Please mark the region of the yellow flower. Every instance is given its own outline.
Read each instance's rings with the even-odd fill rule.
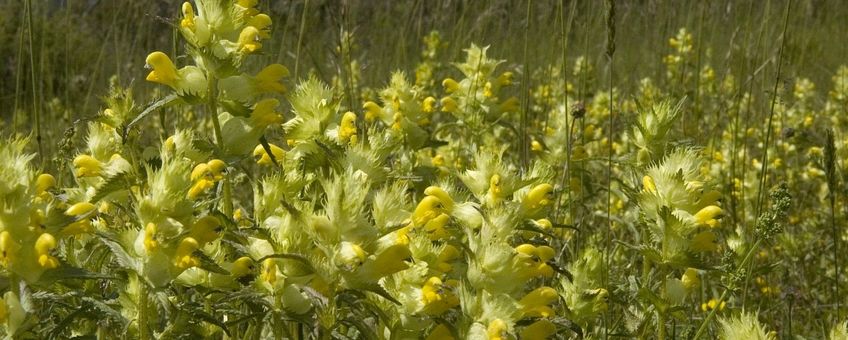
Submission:
[[[102,163],[93,157],[92,156],[83,154],[78,156],[74,159],[73,163],[76,169],[76,177],[95,177],[100,175],[103,166]]]
[[[487,329],[487,334],[488,340],[505,340],[509,339],[507,324],[502,320],[500,319],[496,319],[489,322]]]
[[[536,152],[543,151],[544,149],[543,145],[539,142],[537,140],[533,140],[531,143],[531,150]]]
[[[263,260],[262,267],[262,272],[260,276],[260,280],[267,282],[272,285],[276,282],[277,276],[277,264],[275,260],[270,258]]]
[[[174,264],[177,268],[186,269],[197,266],[200,264],[198,259],[192,256],[194,252],[200,249],[199,243],[193,237],[186,237],[178,244],[175,254]]]
[[[17,257],[18,251],[21,247],[12,237],[12,236],[9,232],[4,230],[5,231],[0,232],[0,262],[3,266],[8,267],[12,264]]]
[[[546,339],[552,335],[556,332],[556,326],[552,322],[545,319],[541,319],[531,324],[523,329],[521,333],[521,339],[526,340],[542,340]]]
[[[151,222],[146,225],[144,233],[144,238],[143,242],[144,248],[147,252],[155,251],[158,247],[158,242],[155,237],[157,229],[157,225]]]
[[[367,253],[358,245],[354,243],[346,241],[342,241],[336,256],[338,266],[343,266],[352,269],[359,267],[367,259]]]
[[[207,215],[197,220],[191,228],[189,235],[196,240],[199,244],[201,246],[213,241],[219,237],[223,229],[219,220],[213,216]]]
[[[444,112],[455,113],[458,109],[458,105],[454,99],[450,97],[445,97],[441,99],[441,111]]]
[[[436,270],[440,271],[444,273],[450,272],[454,268],[450,263],[459,258],[461,254],[459,250],[455,247],[451,245],[447,244],[437,257],[437,260],[434,266]]]
[[[56,248],[57,242],[55,238],[50,233],[42,233],[36,241],[34,246],[39,265],[44,268],[49,269],[55,268],[59,266],[58,259],[50,255],[51,251]]]
[[[366,112],[365,113],[365,120],[370,123],[377,119],[380,115],[383,109],[377,104],[372,101],[368,101],[363,104],[363,108]]]
[[[232,267],[230,271],[231,275],[236,278],[241,277],[248,275],[252,273],[254,269],[254,263],[252,259],[248,257],[241,257],[234,261]]]
[[[189,30],[193,30],[195,26],[195,14],[193,8],[189,2],[185,2],[182,6],[183,18],[180,22],[180,26]]]
[[[534,212],[550,205],[553,203],[553,186],[547,183],[543,183],[536,186],[530,190],[522,203],[523,208],[527,211]]]
[[[35,194],[40,195],[56,185],[56,180],[52,175],[48,174],[42,174],[37,177],[35,187]]]
[[[500,75],[497,79],[499,85],[504,86],[508,86],[512,84],[513,74],[512,72],[507,71]]]
[[[719,303],[717,299],[710,299],[707,303],[702,303],[701,308],[704,312],[718,308],[717,309],[720,311],[724,309],[726,305],[726,301],[722,301],[719,305]]]
[[[434,108],[436,101],[435,97],[429,96],[423,100],[422,107],[422,111],[426,113],[430,113],[434,112]]]
[[[178,76],[176,67],[169,57],[164,53],[159,51],[154,52],[149,54],[146,59],[146,64],[153,68],[146,78],[147,81],[155,82],[175,88]]]
[[[432,219],[440,215],[444,208],[443,203],[437,196],[426,196],[418,204],[412,215],[412,221],[415,226],[422,226]]]
[[[270,28],[272,21],[270,17],[264,13],[260,13],[252,17],[247,21],[247,25],[255,28],[258,30],[260,38],[266,39],[270,37]]]
[[[554,310],[548,306],[557,300],[559,296],[556,290],[550,287],[544,286],[536,289],[525,295],[519,302],[525,317],[541,317],[545,318],[554,315]]]
[[[483,96],[486,98],[491,98],[493,95],[492,84],[491,82],[487,82],[484,84],[483,91]]]
[[[280,104],[277,99],[269,98],[262,100],[255,104],[254,108],[251,114],[251,120],[255,126],[261,129],[274,124],[282,123],[282,118],[279,113],[274,111]]]
[[[424,226],[424,230],[428,233],[430,240],[437,240],[445,238],[449,236],[448,232],[445,228],[450,219],[449,215],[443,213],[428,221]]]
[[[204,193],[205,191],[214,186],[214,182],[210,180],[204,179],[200,179],[193,184],[188,193],[187,196],[190,199],[194,199]]]
[[[459,88],[459,83],[458,83],[454,80],[450,78],[446,78],[442,81],[442,85],[445,89],[447,93],[451,93],[456,92]]]
[[[687,290],[691,291],[698,288],[700,286],[700,282],[699,275],[696,269],[692,268],[687,268],[682,276],[681,281],[683,285]]]
[[[75,204],[74,204],[65,211],[65,215],[76,217],[81,216],[87,214],[97,208],[92,204],[88,202],[80,202]]]
[[[445,211],[449,214],[453,211],[454,205],[454,201],[451,197],[445,190],[440,187],[436,186],[429,186],[424,191],[424,195],[435,196],[440,200]]]
[[[422,300],[424,304],[424,309],[427,314],[434,315],[440,315],[449,309],[459,305],[459,298],[453,293],[453,289],[458,285],[458,281],[454,280],[449,280],[444,283],[437,277],[434,276],[429,278],[421,289],[422,296]]]
[[[642,177],[643,190],[647,192],[656,194],[657,192],[656,186],[652,177],[646,175]]]
[[[518,263],[520,270],[525,274],[532,277],[549,277],[553,275],[553,268],[547,264],[547,261],[551,260],[556,254],[554,249],[548,246],[541,246],[537,247],[530,244],[523,244],[516,247],[515,250],[517,253],[516,259]]]
[[[260,41],[260,33],[258,29],[252,26],[248,26],[243,29],[239,35],[238,41],[239,51],[243,52],[248,54],[253,53],[261,49],[262,45],[259,41]]]
[[[706,224],[710,221],[715,219],[715,217],[722,213],[722,209],[715,205],[710,205],[703,208],[697,212],[694,216],[695,222],[700,225],[702,224]]]
[[[268,154],[262,144],[257,145],[253,152],[253,156],[257,158],[257,164],[262,165],[273,165],[271,158]],[[280,165],[285,156],[285,150],[273,144],[268,143],[271,153]]]
[[[283,78],[289,75],[289,70],[281,64],[271,64],[262,69],[255,77],[257,90],[262,93],[268,93],[273,92],[281,94],[285,92],[285,88],[280,81]]]
[[[348,143],[352,144],[356,143],[357,139],[356,119],[357,117],[355,113],[349,111],[344,114],[342,118],[339,126],[338,135],[339,140],[343,143]]]

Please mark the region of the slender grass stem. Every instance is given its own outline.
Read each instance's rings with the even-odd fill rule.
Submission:
[[[218,100],[217,95],[217,79],[215,75],[211,73],[207,74],[208,80],[208,95],[207,110],[212,119],[216,142],[216,143],[222,155],[225,151],[225,147],[221,128],[218,116],[218,111],[217,104]],[[233,204],[231,194],[231,185],[229,177],[225,177],[222,182],[223,188],[223,200],[221,208],[223,213],[227,216],[232,216],[233,208]]]

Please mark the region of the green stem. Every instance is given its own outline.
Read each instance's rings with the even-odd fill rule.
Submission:
[[[140,287],[140,292],[138,298],[138,323],[139,339],[144,340],[150,339],[149,329],[148,327],[147,302],[148,288],[141,278],[138,278],[139,283]]]
[[[212,119],[216,142],[221,153],[223,154],[225,149],[222,132],[218,116],[217,101],[217,79],[213,73],[207,74],[208,82],[208,101],[207,106],[208,112]],[[224,177],[222,182],[223,188],[223,199],[222,212],[227,216],[232,216],[233,206],[231,195],[231,185],[228,177]]]
[[[700,338],[706,330],[707,326],[720,308],[719,307],[727,298],[729,293],[733,287],[727,287],[723,292],[719,298],[716,304],[716,308],[713,308],[701,324],[696,334],[692,339],[695,340]],[[738,270],[745,267],[748,262],[752,257],[756,249],[758,249],[762,241],[761,239],[757,239],[753,245],[748,251],[745,257],[738,267],[734,274],[738,274]]]

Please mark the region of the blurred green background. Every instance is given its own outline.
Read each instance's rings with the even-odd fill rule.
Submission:
[[[421,56],[422,38],[432,30],[439,30],[446,45],[439,59],[446,62],[462,59],[462,50],[472,43],[491,45],[489,55],[507,61],[507,66],[517,69],[519,81],[524,71],[543,72],[552,65],[560,65],[565,54],[570,65],[581,54],[594,64],[595,78],[606,81],[609,70],[605,55],[607,35],[605,1],[500,0],[484,1],[430,0],[373,1],[369,0],[262,0],[260,7],[274,18],[274,36],[265,45],[262,63],[273,61],[284,64],[294,72],[296,63],[301,78],[312,72],[327,81],[343,64],[337,50],[341,31],[353,32],[355,44],[352,56],[359,61],[364,86],[383,87],[393,69],[412,73]],[[56,131],[75,120],[97,114],[113,74],[122,85],[133,84],[138,97],[148,101],[154,85],[144,82],[144,57],[155,49],[180,56],[173,25],[180,1],[148,0],[0,0],[0,114],[3,130],[28,133],[31,113],[37,109],[46,116],[44,131]],[[697,65],[711,65],[720,79],[730,74],[749,85],[753,93],[770,91],[787,1],[754,0],[744,1],[636,0],[616,2],[614,84],[626,95],[639,85],[638,79],[651,76],[662,89],[676,84],[664,84],[662,57],[671,51],[667,40],[684,26],[692,33]],[[843,0],[795,0],[791,4],[782,82],[790,85],[795,77],[807,77],[824,88],[838,65],[846,62],[848,21]]]

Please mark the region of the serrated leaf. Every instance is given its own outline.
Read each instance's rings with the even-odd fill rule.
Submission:
[[[124,126],[122,130],[122,138],[125,142],[130,129],[152,113],[169,105],[175,103],[180,100],[179,96],[175,94],[170,94],[150,104],[137,116],[129,123]]]
[[[39,280],[39,284],[51,284],[57,281],[72,279],[81,279],[85,280],[96,279],[114,279],[114,276],[92,272],[80,268],[69,266],[62,266],[45,271]]]
[[[183,310],[190,315],[195,318],[215,325],[222,329],[229,337],[231,335],[227,326],[223,321],[218,319],[202,310],[194,308],[187,310]]]
[[[106,179],[97,189],[95,195],[91,198],[90,202],[95,203],[99,201],[106,196],[114,192],[122,190],[126,190],[129,186],[129,177],[127,173],[122,172],[114,175]]]
[[[200,263],[198,267],[207,271],[214,273],[225,275],[230,275],[230,273],[219,265],[212,259],[200,250],[196,250],[191,256],[198,259]]]
[[[142,270],[139,261],[128,254],[122,245],[104,233],[97,233],[97,235],[103,244],[109,248],[112,252],[112,254],[119,265],[123,268],[138,273]]]

